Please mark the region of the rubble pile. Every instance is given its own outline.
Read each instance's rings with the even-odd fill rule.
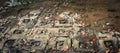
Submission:
[[[40,6],[39,9],[33,10],[28,13],[29,14],[23,15],[21,16],[20,14],[15,16],[10,16],[5,19],[0,19],[0,45],[3,47],[0,47],[3,53],[40,53],[61,53],[103,53],[107,52],[114,53],[120,52],[120,41],[119,36],[120,38],[120,32],[119,32],[115,29],[114,24],[107,22],[103,25],[98,22],[100,21],[97,21],[92,24],[88,22],[88,16],[89,15],[80,13],[67,10],[63,11],[61,11],[61,9],[64,5],[64,7],[70,3],[66,1],[67,2],[62,3],[62,5],[59,5],[58,3],[54,3],[56,4],[53,8],[49,7],[47,8],[43,6]],[[90,27],[100,27],[98,26],[102,26],[101,32]],[[70,1],[71,3],[71,0]]]

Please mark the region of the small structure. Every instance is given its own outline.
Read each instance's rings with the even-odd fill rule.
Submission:
[[[28,15],[26,15],[21,18],[19,23],[18,24],[24,27],[27,26],[25,27],[30,28],[37,23],[37,17],[38,17],[40,12],[38,11],[40,10],[33,10],[35,11],[31,11]]]

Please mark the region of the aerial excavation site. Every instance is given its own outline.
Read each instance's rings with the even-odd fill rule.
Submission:
[[[0,53],[120,53],[120,0],[0,0]]]

